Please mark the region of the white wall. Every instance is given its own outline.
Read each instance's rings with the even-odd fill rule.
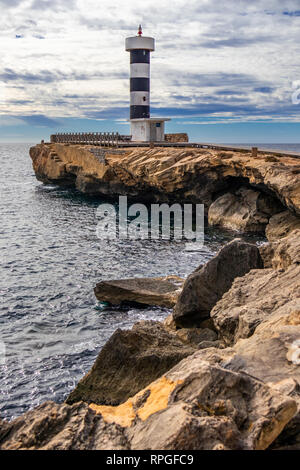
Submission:
[[[151,140],[155,142],[160,141],[164,141],[165,127],[165,121],[160,122],[160,127],[156,127],[157,122],[146,121],[148,120],[142,120],[144,121],[131,122],[131,129],[132,141],[143,142]]]
[[[142,121],[138,122],[131,122],[131,129],[132,141],[142,142],[145,141],[149,141],[150,139],[150,125],[149,121]]]

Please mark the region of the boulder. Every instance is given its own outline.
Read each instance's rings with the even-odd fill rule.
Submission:
[[[288,310],[291,301],[300,297],[300,266],[294,265],[285,271],[276,271],[272,269],[259,270],[253,270],[245,276],[235,280],[232,287],[215,306],[212,310],[211,315],[220,337],[227,345],[231,345],[241,338],[246,338],[252,335],[259,324],[280,307],[282,307]],[[260,294],[264,291],[264,295]]]
[[[209,208],[208,217],[209,224],[213,226],[219,226],[241,232],[264,232],[271,216],[279,212],[283,207],[278,200],[268,195],[252,189],[242,187],[234,193],[226,193],[214,201]]]
[[[151,385],[131,401],[135,414],[135,424],[126,432],[132,449],[195,450],[262,450],[268,448],[295,414],[297,407],[296,402],[292,398],[280,393],[245,373],[234,372],[201,359],[202,350],[175,366],[163,377]],[[97,412],[102,413],[101,407],[95,408]]]
[[[0,449],[63,449],[108,450],[252,450],[277,449],[299,449],[300,395],[300,307],[293,299],[288,312],[281,307],[258,326],[251,337],[239,340],[234,346],[224,349],[210,348],[197,351],[180,362],[118,406],[78,403],[72,405],[48,403],[42,405],[11,422],[0,421]],[[156,322],[143,322],[142,326],[152,329],[158,334]],[[113,367],[110,372],[112,382],[117,371]]]
[[[70,404],[81,400],[90,403],[113,405],[122,403],[172,367],[184,358],[194,352],[196,348],[189,345],[184,345],[180,339],[165,329],[161,323],[152,321],[143,321],[135,324],[131,330],[118,330],[112,335],[99,354],[92,368],[78,384],[65,401]]]
[[[225,292],[229,290],[233,282],[236,277],[243,276],[252,269],[262,268],[263,264],[258,248],[254,245],[245,242],[239,239],[236,239],[226,245],[221,250],[215,257],[192,273],[187,279],[184,284],[173,313],[173,318],[178,327],[200,326],[202,321],[210,317],[210,312],[215,305],[221,298]]]
[[[216,332],[210,329],[206,328],[183,328],[176,331],[176,335],[182,342],[195,345],[196,346],[203,342],[214,342],[216,341],[218,337]]]
[[[268,259],[269,269],[251,271],[243,277],[235,279],[230,290],[228,290],[211,311],[211,316],[222,340],[228,345],[233,345],[239,338],[246,338],[252,335],[259,324],[282,307],[282,315],[290,313],[290,309],[295,307],[300,298],[300,230],[293,232],[287,237],[269,247],[270,255]]]
[[[218,363],[227,369],[239,372],[245,372],[264,382],[275,390],[290,396],[296,401],[298,410],[294,417],[287,425],[272,445],[272,449],[300,449],[300,340],[300,299],[295,299],[277,310],[258,326],[252,336],[246,339],[240,339],[233,347],[222,350],[209,350],[203,351],[202,358]]]
[[[137,278],[103,281],[97,284],[94,290],[96,296],[99,301],[104,301],[114,305],[130,304],[134,303],[139,304],[161,306],[170,308],[174,306],[176,302],[184,281],[183,279],[177,276],[164,276],[166,277],[150,278]]]
[[[300,229],[300,217],[293,214],[289,211],[284,211],[277,214],[273,215],[270,219],[268,224],[266,228],[266,235],[269,241],[275,241],[285,237],[289,235],[292,231],[296,229]]]
[[[46,402],[9,423],[4,421],[0,421],[0,450],[126,450],[130,448],[123,429],[119,425],[106,423],[101,415],[97,415],[87,404],[79,403],[70,406],[63,404],[58,404],[51,402]]]
[[[4,432],[0,429],[0,449],[74,449],[155,450],[262,450],[269,447],[293,418],[297,410],[297,404],[293,398],[269,386],[245,373],[232,371],[202,358],[204,351],[200,351],[177,364],[174,368],[119,406],[101,406],[93,404],[57,405],[53,403],[47,403],[11,422],[4,424]]]
[[[245,372],[250,375],[253,376],[287,395],[298,396],[300,405],[300,343],[298,344],[300,336],[300,299],[291,301],[288,305],[278,308],[268,319],[264,321],[256,328],[255,333],[251,337],[239,340],[233,347],[218,351],[218,355],[222,358],[221,365],[227,369],[237,372]]]

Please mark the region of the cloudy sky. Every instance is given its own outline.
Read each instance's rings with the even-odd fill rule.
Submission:
[[[25,0],[0,0],[0,37],[1,49],[0,72],[0,141],[35,141],[57,131],[117,131],[128,134],[129,96],[129,55],[124,49],[125,37],[136,34],[138,24],[143,23],[144,35],[155,36],[157,50],[151,55],[151,116],[167,116],[173,118],[166,129],[171,132],[188,132],[192,141],[229,142],[300,142],[300,0],[267,0],[263,1],[233,0],[171,0]]]

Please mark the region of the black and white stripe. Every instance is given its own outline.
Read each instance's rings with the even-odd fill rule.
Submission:
[[[130,51],[130,119],[146,118],[150,118],[150,51],[145,49],[134,49]]]

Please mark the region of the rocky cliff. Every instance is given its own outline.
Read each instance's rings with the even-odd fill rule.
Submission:
[[[42,181],[66,185],[72,185],[82,192],[95,195],[107,195],[114,196],[123,194],[152,202],[157,201],[171,201],[203,203],[207,212],[213,202],[228,192],[233,193],[242,187],[264,194],[265,198],[243,193],[243,203],[246,207],[242,216],[257,216],[258,223],[265,225],[270,217],[276,213],[289,209],[291,213],[300,215],[300,160],[292,157],[277,157],[262,153],[255,158],[248,152],[227,152],[207,149],[179,148],[145,148],[111,149],[65,144],[39,144],[29,150],[37,178]],[[252,207],[247,208],[249,199]],[[255,211],[256,205],[259,216]],[[267,220],[262,220],[264,215]]]
[[[224,450],[300,449],[300,232],[299,227],[300,201],[299,160],[289,157],[279,158],[265,154],[254,158],[248,153],[185,149],[91,150],[87,147],[52,144],[33,147],[30,152],[37,177],[42,181],[74,186],[86,193],[110,195],[124,194],[152,201],[184,201],[205,203],[211,223],[243,230],[267,227],[267,235],[271,242],[258,247],[238,239],[229,243],[206,265],[201,265],[185,281],[180,292],[172,293],[172,304],[176,302],[172,316],[163,323],[150,321],[137,323],[130,331],[117,330],[101,351],[95,363],[63,404],[47,402],[11,422],[0,421],[0,449],[99,449],[132,450],[139,449],[184,450],[203,449]],[[166,294],[163,285],[152,282],[150,292],[147,279],[134,283],[130,280],[99,284],[96,289],[97,296],[116,294],[119,302],[128,299],[148,302]]]
[[[259,253],[256,247],[237,240],[230,243],[217,254],[215,259],[199,269],[184,284],[181,298],[174,311],[174,316],[163,324],[156,322],[140,322],[130,331],[117,330],[100,353],[92,369],[82,380],[68,399],[68,404],[45,403],[10,423],[0,420],[0,449],[141,449],[190,450],[197,449],[230,450],[300,449],[300,259],[300,230],[294,230],[285,238],[262,246]],[[176,321],[190,315],[191,304],[193,317],[197,319],[195,309],[199,311],[200,324],[189,328],[180,328]],[[219,273],[227,267],[229,257],[234,256],[236,266],[241,252],[240,266],[233,267],[224,281],[218,287]],[[202,323],[203,304],[212,321],[208,327]],[[208,286],[205,298],[201,297],[201,286]]]

